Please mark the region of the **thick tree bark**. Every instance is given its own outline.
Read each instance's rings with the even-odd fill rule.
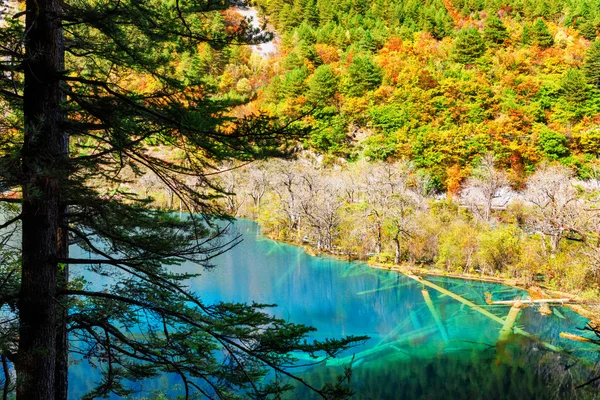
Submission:
[[[68,317],[68,298],[64,295],[60,300],[59,304],[57,324],[56,351],[55,388],[55,400],[67,400],[68,396],[68,361],[69,357],[68,350],[68,334],[66,321]],[[58,238],[59,258],[66,259],[69,257],[69,246],[68,231],[64,228],[59,228]],[[58,284],[59,290],[67,288],[69,277],[69,266],[66,264],[58,267]],[[66,226],[67,221],[65,216],[67,212],[67,207],[62,207],[61,211],[62,217],[59,219],[61,226]]]
[[[61,179],[65,176],[67,139],[62,130],[63,115],[61,108],[60,74],[64,68],[64,50],[61,25],[61,9],[58,0],[27,0],[24,74],[25,78],[24,97],[24,143],[22,151],[23,196],[22,215],[22,276],[21,291],[18,305],[20,321],[19,346],[16,365],[17,375],[17,400],[52,400],[55,396],[55,380],[58,304],[56,296],[58,279],[57,259],[60,255],[59,234],[61,203]]]

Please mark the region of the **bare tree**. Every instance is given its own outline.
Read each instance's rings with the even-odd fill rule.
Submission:
[[[534,229],[546,236],[550,236],[550,247],[553,254],[557,251],[560,241],[565,237],[572,240],[585,241],[585,226],[587,222],[586,209],[583,201],[578,197],[578,193],[573,180],[573,172],[562,166],[554,165],[540,169],[530,178],[525,193],[525,199],[535,207],[531,217],[531,223]]]
[[[404,190],[393,195],[390,200],[386,214],[386,229],[394,246],[394,263],[399,264],[402,258],[401,249],[401,239],[407,240],[412,237],[417,227],[415,216],[418,210],[425,207],[425,203],[412,191]]]
[[[270,186],[270,178],[266,166],[262,161],[247,167],[247,183],[245,192],[252,200],[255,211],[255,213],[259,213],[262,199]]]
[[[370,230],[375,234],[375,253],[381,253],[383,240],[382,239],[384,223],[388,212],[391,199],[398,190],[405,186],[405,180],[400,171],[399,164],[382,164],[371,166],[362,185],[362,190],[365,197],[365,220],[369,226]]]
[[[508,191],[508,181],[505,172],[497,169],[495,166],[495,160],[493,155],[489,153],[484,156],[479,164],[474,170],[461,193],[462,200],[470,206],[474,214],[481,216],[484,220],[489,222],[491,217],[491,213],[494,206],[494,200],[501,199],[502,206],[507,204],[510,199],[509,195],[502,198]]]
[[[300,227],[300,211],[298,193],[298,187],[301,183],[301,177],[296,163],[292,161],[277,160],[272,171],[273,175],[273,187],[274,191],[280,200],[281,210],[285,216],[287,228],[298,231]]]
[[[341,192],[340,187],[336,185],[332,185],[327,176],[308,174],[304,176],[304,185],[305,190],[302,194],[301,207],[303,212],[304,220],[311,232],[316,238],[317,249],[321,250],[332,251],[340,223],[339,210],[344,203],[340,196]]]

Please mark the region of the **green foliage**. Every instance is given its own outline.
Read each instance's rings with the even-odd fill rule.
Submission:
[[[306,17],[293,28],[280,27],[284,40],[282,52],[289,55],[279,64],[284,66],[264,91],[267,108],[283,115],[293,114],[298,107],[308,111],[305,100],[312,105],[323,101],[326,108],[334,106],[348,124],[345,128],[329,126],[330,114],[319,109],[308,119],[309,126],[319,130],[306,144],[322,152],[324,148],[336,149],[336,154],[387,160],[408,158],[430,173],[436,188],[458,190],[475,159],[489,152],[493,152],[503,167],[513,171],[509,175],[513,185],[521,185],[526,175],[542,160],[557,159],[580,170],[591,162],[590,158],[580,157],[576,142],[555,138],[540,146],[537,124],[543,124],[560,136],[570,132],[574,138],[587,130],[600,111],[600,66],[599,44],[592,44],[586,53],[587,42],[572,35],[574,28],[580,29],[588,22],[597,28],[600,14],[596,7],[573,0],[566,3],[540,2],[527,3],[511,0],[503,6],[494,3],[469,1],[454,5],[472,25],[465,29],[445,7],[442,0],[410,1],[389,0],[373,2],[368,6],[344,0],[318,0],[319,25],[310,24]],[[283,78],[290,70],[307,68],[303,84],[282,87]],[[342,132],[362,132],[355,140],[347,141]],[[337,92],[327,100],[334,86],[332,73],[339,78]],[[326,76],[321,68],[321,63],[331,66]],[[301,83],[288,74],[286,83]],[[552,140],[559,140],[561,146],[551,146]],[[550,31],[556,32],[557,47]],[[306,0],[306,7],[311,8],[311,1]]]
[[[3,322],[0,352],[4,361],[8,357],[16,368],[19,397],[34,399],[43,386],[45,399],[54,398],[54,376],[67,375],[68,351],[74,351],[100,370],[87,398],[130,396],[132,383],[165,374],[178,374],[185,389],[210,398],[277,397],[289,388],[286,382],[265,382],[266,375],[281,372],[296,359],[289,352],[323,353],[332,356],[355,343],[355,339],[311,341],[312,328],[272,317],[266,304],[205,303],[199,294],[189,290],[185,282],[212,265],[210,260],[238,243],[235,235],[228,239],[224,227],[230,219],[217,200],[229,193],[207,179],[223,160],[249,160],[287,154],[287,147],[306,133],[294,120],[257,111],[239,111],[252,90],[263,67],[241,45],[270,38],[244,25],[226,30],[224,2],[169,1],[65,2],[51,0],[27,2],[29,17],[4,23],[0,29],[0,37],[5,45],[0,51],[7,77],[0,84],[2,119],[0,186],[21,196],[20,216],[1,226],[0,244]],[[299,52],[290,53],[286,75],[278,83],[284,96],[303,95],[315,51],[309,37]],[[171,209],[177,200],[186,217],[150,208],[150,193],[162,189]],[[346,386],[327,384],[318,389],[322,397],[351,395]],[[299,24],[302,16],[294,12],[281,16],[289,26]],[[69,241],[86,255],[78,259],[69,257]],[[194,264],[193,272],[182,271],[184,261]],[[66,265],[77,265],[68,277]],[[306,6],[295,0],[293,9]],[[77,341],[62,348],[63,341]],[[137,182],[143,190],[132,190]],[[282,94],[271,93],[278,101]]]
[[[547,157],[554,160],[567,156],[569,153],[569,149],[567,146],[567,139],[564,135],[554,131],[546,127],[541,127],[538,134],[538,146],[541,152]]]
[[[347,122],[343,116],[337,115],[336,110],[323,109],[314,114],[318,119],[311,133],[306,142],[308,146],[326,154],[332,154],[338,156],[347,156],[349,151],[348,144],[348,138],[346,134],[346,130]]]
[[[502,22],[495,14],[487,18],[486,24],[483,31],[485,40],[489,43],[500,45],[504,44],[509,37],[509,35],[505,26]]]
[[[454,60],[465,65],[474,63],[475,61],[485,53],[486,47],[482,37],[477,28],[471,27],[459,31],[456,38],[453,54]]]
[[[438,257],[436,263],[437,266],[450,271],[468,271],[474,264],[474,257],[477,247],[477,231],[473,225],[462,221],[457,221],[440,234],[439,240]]]
[[[563,97],[570,103],[576,105],[584,105],[590,97],[589,88],[584,75],[580,69],[573,68],[568,70],[561,80],[561,88]]]
[[[358,97],[363,95],[367,92],[376,89],[382,82],[383,77],[379,68],[370,57],[364,56],[355,56],[347,70],[348,77],[345,88],[345,92],[350,96]]]
[[[305,92],[306,86],[306,81],[309,75],[307,67],[302,67],[290,71],[285,74],[281,83],[281,90],[283,94],[287,97],[295,97],[300,95]]]
[[[594,129],[580,135],[579,140],[579,144],[582,150],[586,153],[597,155],[600,155],[600,129]]]
[[[531,36],[531,43],[538,46],[543,49],[549,48],[554,45],[554,41],[553,37],[548,28],[544,20],[539,17],[532,26],[529,32]]]
[[[581,33],[582,36],[591,41],[594,41],[597,37],[597,32],[598,30],[596,25],[593,21],[589,20],[586,20],[586,21],[580,24],[579,24],[578,28]]]
[[[521,40],[521,44],[528,45],[532,44],[532,39],[531,32],[532,30],[530,25],[528,24],[524,24],[522,28]]]
[[[600,89],[600,39],[595,39],[591,44],[587,52],[584,64],[584,71],[589,83],[595,87],[596,89]]]
[[[307,99],[312,103],[321,104],[330,104],[334,101],[334,97],[338,90],[339,79],[332,67],[328,65],[322,65],[318,67],[310,78],[308,85]]]
[[[521,232],[519,228],[513,225],[507,225],[483,232],[478,235],[478,241],[479,245],[476,255],[479,265],[491,272],[500,272],[508,270],[519,261],[521,250]]]

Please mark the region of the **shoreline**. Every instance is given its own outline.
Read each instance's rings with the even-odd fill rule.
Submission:
[[[477,281],[500,284],[523,290],[529,293],[532,300],[556,298],[570,298],[575,303],[569,303],[562,305],[571,309],[575,312],[589,319],[592,324],[600,325],[600,317],[597,312],[600,311],[600,305],[596,302],[581,299],[575,294],[546,288],[540,285],[526,285],[517,279],[511,278],[499,278],[482,276],[468,273],[459,274],[446,272],[438,269],[428,269],[415,266],[411,267],[406,265],[390,265],[374,263],[366,261],[365,264],[372,268],[389,271],[394,271],[403,274],[411,274],[422,277],[431,276],[436,276],[456,279]]]
[[[558,290],[550,289],[540,284],[532,285],[528,285],[516,278],[502,278],[469,273],[452,273],[436,268],[424,268],[416,265],[398,264],[385,264],[368,261],[358,260],[351,260],[343,256],[331,253],[319,251],[307,244],[290,241],[286,241],[275,239],[266,234],[260,234],[276,242],[289,244],[303,248],[306,253],[312,256],[319,257],[329,257],[348,262],[361,262],[372,268],[387,271],[392,271],[406,275],[410,274],[423,277],[430,276],[436,276],[456,279],[477,281],[500,284],[512,287],[526,291],[532,299],[567,298],[571,299],[575,303],[569,303],[562,305],[587,318],[588,318],[592,324],[600,326],[600,299],[592,300],[584,300],[574,293],[564,292]],[[257,221],[252,220],[255,222],[260,226]]]

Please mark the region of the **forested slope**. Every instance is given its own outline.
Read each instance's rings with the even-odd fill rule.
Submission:
[[[597,38],[600,25],[600,1],[506,1],[294,0],[255,0],[256,4],[281,36],[280,56],[272,59],[260,79],[271,81],[266,87],[257,90],[256,107],[266,108],[276,115],[294,115],[300,112],[310,112],[309,123],[314,130],[305,142],[306,147],[330,156],[354,159],[363,157],[386,160],[407,159],[432,173],[434,186],[454,193],[482,155],[491,152],[498,158],[500,167],[508,171],[513,185],[518,188],[542,160],[554,160],[573,168],[584,178],[590,164],[596,162],[600,140],[600,42]]]

